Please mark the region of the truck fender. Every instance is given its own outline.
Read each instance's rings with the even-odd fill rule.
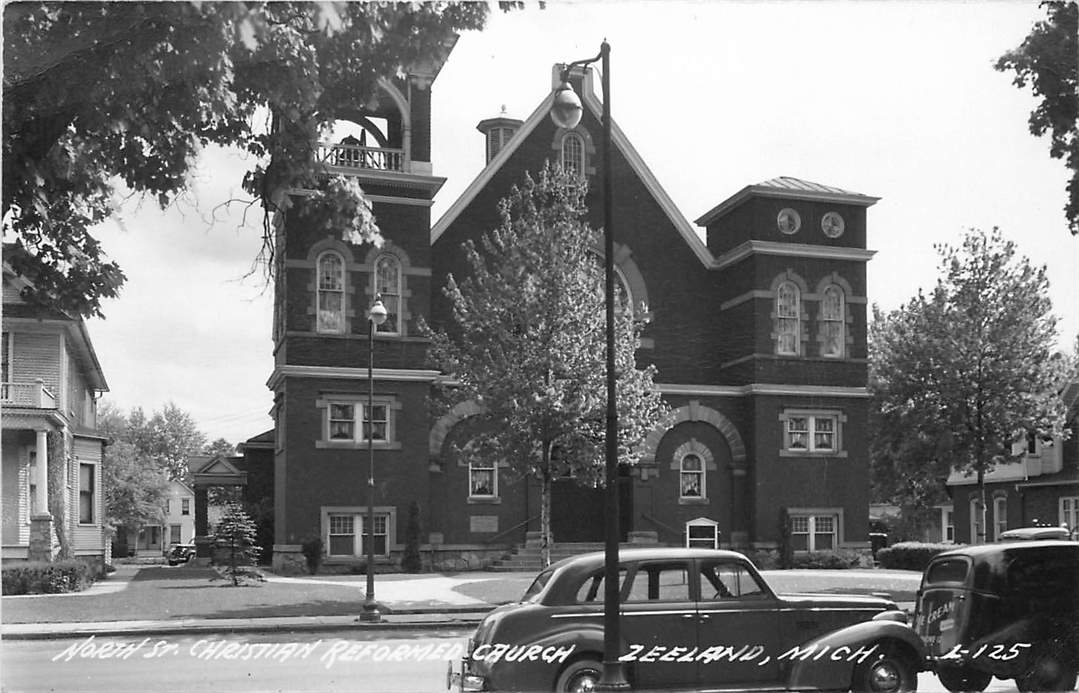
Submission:
[[[815,689],[833,689],[841,682],[844,689],[852,679],[855,667],[878,655],[885,647],[899,645],[911,651],[915,670],[920,671],[926,668],[925,648],[920,639],[907,624],[892,620],[878,619],[859,623],[820,636],[779,654],[779,659],[789,665],[788,688],[796,690]]]

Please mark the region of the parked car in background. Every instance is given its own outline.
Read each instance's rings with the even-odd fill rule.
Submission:
[[[1079,543],[1058,541],[1024,541],[963,547],[934,556],[924,572],[916,607],[914,628],[926,646],[930,664],[945,687],[952,691],[984,691],[993,676],[1014,679],[1020,691],[1053,691],[1074,690],[1079,669]]]
[[[166,556],[169,566],[175,566],[187,562],[196,555],[196,546],[192,543],[187,544],[173,544],[170,548]]]
[[[634,690],[725,688],[790,688],[894,692],[914,690],[923,661],[922,645],[893,601],[881,597],[774,593],[748,559],[737,552],[706,549],[666,548],[620,550],[621,660]],[[600,677],[603,648],[604,553],[598,552],[565,559],[540,572],[520,602],[496,608],[480,624],[469,643],[459,671],[451,665],[448,686],[464,691],[591,691]]]

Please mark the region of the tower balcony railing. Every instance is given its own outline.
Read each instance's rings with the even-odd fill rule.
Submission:
[[[373,147],[340,143],[334,144],[320,143],[318,156],[320,161],[326,165],[340,168],[356,170],[369,170],[401,172],[405,171],[405,158],[403,149]]]
[[[39,380],[33,383],[27,383],[5,382],[0,385],[0,405],[6,406],[49,409],[56,409],[56,397],[43,385],[43,381]]]

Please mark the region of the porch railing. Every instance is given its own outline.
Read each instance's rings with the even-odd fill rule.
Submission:
[[[329,144],[321,143],[319,147],[319,160],[326,165],[349,169],[392,171],[404,172],[404,150],[346,144]]]
[[[9,406],[51,409],[56,409],[56,398],[44,385],[40,379],[33,383],[0,383],[0,405]]]

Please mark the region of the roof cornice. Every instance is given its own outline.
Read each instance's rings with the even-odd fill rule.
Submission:
[[[267,387],[273,391],[287,377],[294,377],[324,379],[348,379],[367,380],[368,374],[368,368],[362,368],[323,366],[286,365],[278,365],[274,370],[267,382]],[[375,368],[372,372],[372,380],[384,380],[418,382],[432,382],[438,379],[441,375],[440,371],[430,370],[406,369],[387,369]]]
[[[813,201],[824,201],[855,206],[868,207],[874,205],[881,198],[860,194],[842,193],[808,190],[802,190],[778,188],[756,184],[747,186],[707,212],[695,221],[697,225],[706,226],[729,210],[737,206],[751,197],[763,197]]]
[[[741,261],[753,255],[764,255],[863,262],[869,262],[877,252],[860,248],[773,242],[750,240],[739,245],[713,260],[709,268],[715,270],[722,269]]]

